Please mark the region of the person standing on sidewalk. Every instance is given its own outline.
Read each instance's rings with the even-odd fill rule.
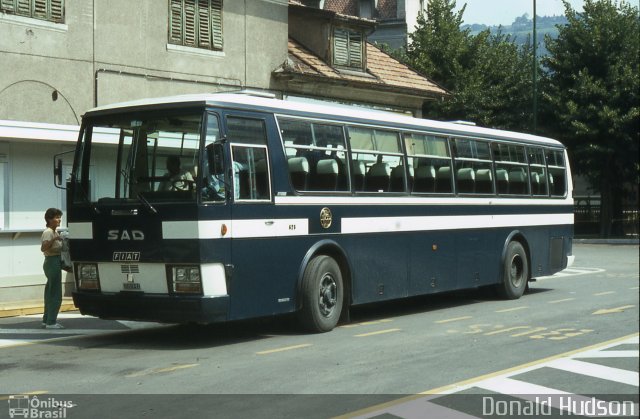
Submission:
[[[62,211],[56,208],[48,208],[45,213],[46,228],[42,235],[41,242],[41,250],[45,257],[43,268],[47,281],[44,292],[44,303],[43,326],[48,329],[63,329],[64,327],[57,322],[57,317],[62,301],[62,269],[61,260],[62,238],[57,230],[61,223]]]

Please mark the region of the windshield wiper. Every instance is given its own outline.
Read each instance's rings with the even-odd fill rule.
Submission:
[[[145,208],[150,212],[154,214],[158,214],[158,212],[156,208],[143,196],[142,192],[139,192],[137,195],[138,200],[144,204]]]

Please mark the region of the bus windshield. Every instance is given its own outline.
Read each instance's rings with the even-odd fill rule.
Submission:
[[[174,113],[146,112],[104,116],[92,119],[85,125],[81,137],[81,146],[78,163],[75,168],[75,183],[82,189],[74,194],[76,200],[93,201],[108,199],[132,199],[148,201],[195,201],[196,180],[198,175],[199,149],[201,133],[202,113]],[[101,165],[99,176],[95,173],[97,160],[112,162],[107,165]],[[99,177],[100,181],[94,181]]]

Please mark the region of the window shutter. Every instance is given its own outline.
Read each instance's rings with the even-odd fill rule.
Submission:
[[[185,0],[184,7],[184,45],[189,46],[196,47],[197,45],[196,38],[197,34],[196,19],[197,13],[195,0]]]
[[[223,49],[223,27],[222,20],[223,0],[211,0],[211,9],[210,9],[212,40],[214,49]]]
[[[46,20],[48,15],[47,11],[47,1],[45,0],[34,0],[33,3],[33,17]]]
[[[31,0],[17,0],[16,9],[15,11],[18,15],[31,17],[32,15],[32,10]]]
[[[363,49],[362,34],[357,32],[349,32],[349,65],[352,67],[363,68]]]
[[[0,0],[0,10],[5,13],[9,13],[11,14],[16,13],[16,0]]]
[[[170,0],[170,6],[169,39],[170,43],[181,44],[183,43],[182,36],[183,30],[182,17],[183,5],[182,0]]]
[[[344,66],[348,65],[349,54],[348,49],[348,31],[341,29],[334,29],[334,65],[340,65]]]
[[[211,47],[211,34],[210,15],[209,0],[198,0],[198,38],[198,47],[209,48]]]
[[[51,20],[55,22],[61,23],[64,22],[64,0],[51,0]]]

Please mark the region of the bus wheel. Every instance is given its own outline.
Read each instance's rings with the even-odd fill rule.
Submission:
[[[312,332],[326,332],[332,330],[339,320],[343,304],[344,290],[341,272],[337,262],[329,256],[322,255],[314,258],[310,261],[304,272],[302,283],[302,307],[300,318],[303,327]]]
[[[517,299],[522,296],[527,286],[529,273],[527,255],[526,251],[520,242],[513,241],[508,244],[503,269],[503,282],[499,284],[497,289],[500,296],[507,299]]]

